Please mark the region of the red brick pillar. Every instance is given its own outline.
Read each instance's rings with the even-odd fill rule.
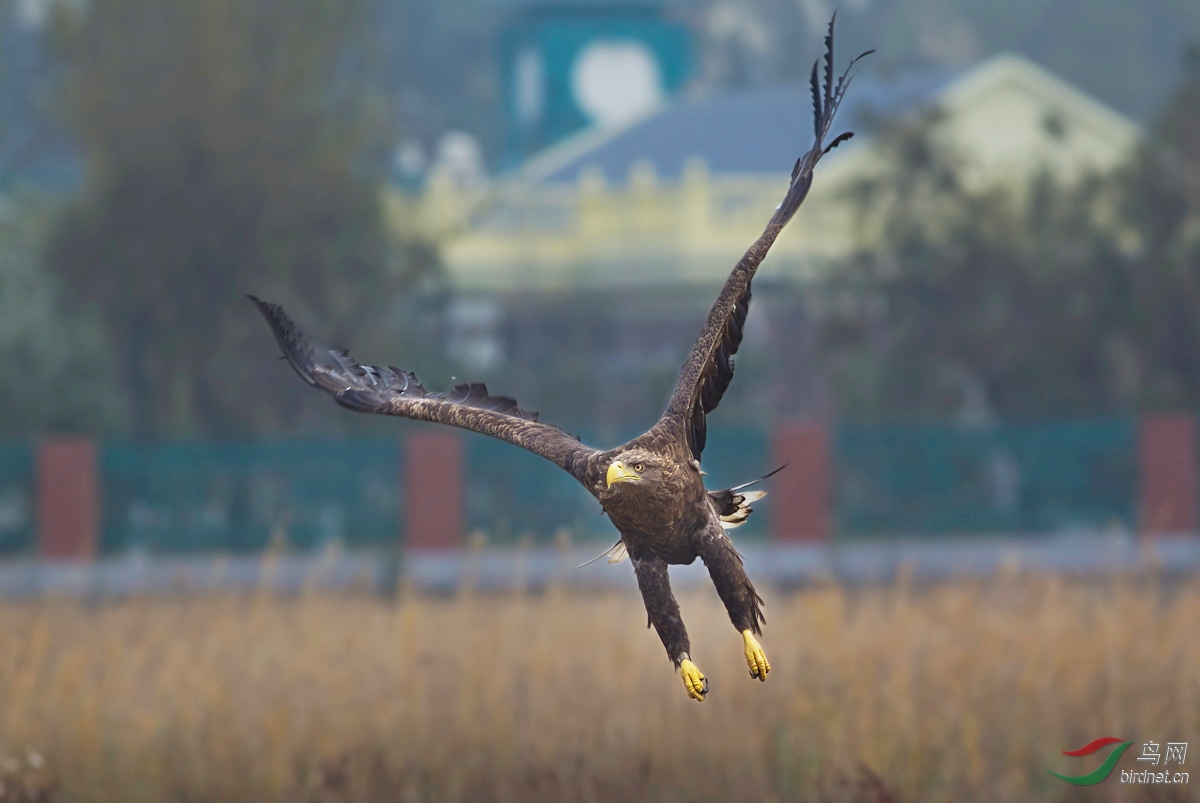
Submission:
[[[443,549],[461,546],[465,519],[463,481],[463,449],[461,436],[443,431],[418,432],[407,437],[405,452],[405,483],[407,492],[404,512],[408,547],[412,549]]]
[[[36,459],[36,543],[39,556],[52,559],[92,559],[97,552],[99,521],[99,487],[95,444],[88,438],[52,438],[39,443]]]
[[[830,534],[832,488],[831,451],[828,429],[821,423],[786,423],[778,427],[773,436],[773,465],[789,464],[788,468],[772,479],[771,498],[772,534],[776,541],[824,541]]]
[[[1197,523],[1197,487],[1195,425],[1192,416],[1173,414],[1148,416],[1140,419],[1138,431],[1139,466],[1139,531],[1145,535],[1165,533],[1195,532]]]

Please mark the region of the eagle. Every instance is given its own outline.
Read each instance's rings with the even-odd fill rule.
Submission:
[[[668,567],[702,560],[741,640],[751,678],[765,681],[771,667],[758,640],[765,622],[761,607],[764,603],[744,569],[743,560],[725,530],[742,523],[763,491],[746,491],[750,483],[721,491],[707,491],[700,462],[706,439],[706,416],[717,407],[733,378],[735,354],[741,344],[756,270],[809,191],[819,159],[854,134],[846,131],[826,143],[836,113],[853,79],[852,68],[868,51],[855,58],[834,81],[833,16],[826,32],[823,76],[817,59],[811,73],[815,144],[795,162],[787,192],[763,231],[731,271],[682,367],[679,378],[662,416],[646,433],[607,451],[593,448],[507,397],[492,395],[483,383],[462,384],[447,392],[430,391],[408,370],[359,364],[346,350],[319,350],[309,343],[280,306],[249,296],[265,318],[287,361],[305,382],[333,396],[337,403],[354,411],[395,416],[458,427],[506,441],[549,460],[573,476],[598,501],[621,536],[606,554],[612,563],[629,556],[651,625],[656,630],[691,699],[703,702],[709,690],[707,678],[692,659],[688,635],[669,582]]]

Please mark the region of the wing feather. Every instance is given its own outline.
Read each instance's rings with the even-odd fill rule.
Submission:
[[[355,411],[396,416],[454,426],[498,438],[538,454],[565,469],[591,489],[594,484],[598,451],[584,445],[577,438],[554,426],[538,422],[538,413],[521,408],[511,397],[491,395],[483,383],[460,384],[448,392],[434,392],[425,388],[413,373],[392,366],[380,367],[359,364],[346,350],[318,350],[305,339],[281,306],[249,296],[268,323],[288,362],[306,382],[331,394],[337,403]]]
[[[828,146],[824,144],[837,111],[853,79],[852,67],[872,50],[855,58],[835,82],[833,75],[834,14],[829,24],[826,43],[824,82],[820,80],[819,61],[814,64],[810,79],[813,97],[815,141],[811,149],[796,161],[787,193],[761,235],[733,269],[711,310],[705,324],[684,365],[666,411],[656,428],[685,441],[695,459],[699,460],[706,441],[706,415],[716,408],[733,378],[734,358],[741,344],[751,296],[751,283],[756,270],[779,234],[803,202],[811,185],[814,168],[822,156],[853,135],[849,131],[835,137]]]

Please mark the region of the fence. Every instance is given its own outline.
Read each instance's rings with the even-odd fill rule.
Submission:
[[[18,553],[32,551],[35,536],[33,511],[34,487],[34,476],[33,445],[27,442],[11,441],[0,441],[0,554],[8,555]]]
[[[0,443],[0,554],[84,555],[142,550],[154,553],[260,550],[275,538],[302,550],[334,539],[352,545],[455,546],[468,531],[483,531],[492,543],[547,542],[562,528],[581,538],[611,538],[615,533],[599,507],[573,479],[545,460],[495,440],[454,431],[411,425],[399,439],[290,440],[232,444],[162,443],[144,447],[112,442],[75,450],[21,442]],[[735,537],[746,544],[767,539],[987,533],[1028,534],[1115,526],[1146,531],[1190,531],[1196,528],[1195,426],[1189,416],[1004,426],[968,432],[945,426],[787,426],[752,429],[713,428],[703,457],[709,487],[720,488],[750,480],[790,459],[791,468],[769,481],[772,494]],[[99,493],[73,493],[80,479]]]
[[[934,426],[841,427],[836,433],[838,530],[847,534],[981,532],[1036,533],[1075,527],[1097,528],[1115,524],[1134,526],[1138,483],[1137,427],[1131,419],[1050,424],[1017,425],[970,431]]]
[[[365,440],[298,440],[235,444],[171,443],[143,447],[110,443],[100,450],[99,469],[102,480],[100,548],[103,553],[137,548],[157,552],[185,552],[221,549],[248,551],[263,549],[275,534],[285,535],[289,545],[307,549],[334,538],[357,544],[395,541],[404,487],[400,480],[399,444],[393,441]]]

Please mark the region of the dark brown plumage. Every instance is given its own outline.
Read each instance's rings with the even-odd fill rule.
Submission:
[[[706,415],[716,408],[731,381],[750,300],[753,275],[781,231],[801,205],[811,185],[814,167],[825,153],[852,135],[847,132],[824,144],[839,105],[851,81],[850,67],[833,83],[833,23],[831,19],[826,42],[824,85],[819,81],[819,61],[812,70],[815,145],[795,162],[787,193],[761,235],[733,269],[685,363],[664,415],[647,433],[613,450],[595,450],[555,426],[537,422],[537,414],[522,409],[512,398],[491,396],[483,384],[460,385],[448,393],[429,392],[411,372],[360,365],[344,351],[318,351],[306,342],[282,308],[250,296],[268,322],[286,358],[305,381],[331,394],[339,404],[357,411],[398,416],[459,427],[510,442],[550,460],[573,475],[598,500],[622,536],[610,553],[614,562],[629,553],[650,621],[682,675],[689,695],[703,700],[708,682],[690,660],[688,636],[670,587],[667,566],[703,560],[736,629],[743,634],[750,675],[764,680],[769,666],[754,636],[761,633],[763,602],[744,570],[741,558],[724,529],[742,523],[761,492],[743,492],[746,485],[712,493],[705,490],[700,462],[706,439]]]

